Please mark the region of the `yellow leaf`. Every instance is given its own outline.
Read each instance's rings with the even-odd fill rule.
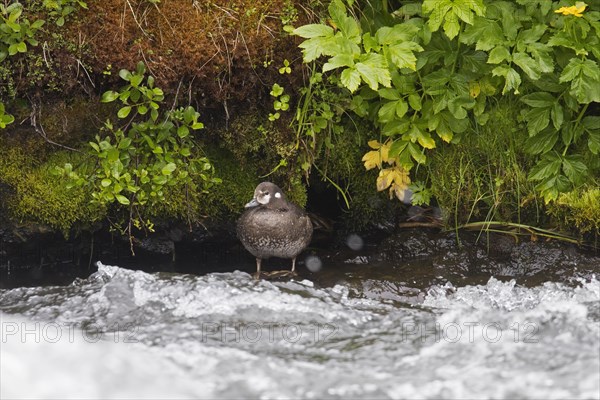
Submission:
[[[368,141],[368,145],[373,149],[378,149],[382,146],[381,143],[376,140],[370,140],[372,141]]]
[[[421,146],[427,149],[432,149],[436,147],[434,139],[431,137],[429,133],[428,133],[420,135],[417,139],[418,141]]]
[[[396,166],[392,168],[387,168],[380,171],[379,175],[376,182],[378,191],[382,191],[386,189],[391,186],[393,188],[390,190],[398,190],[398,191],[405,190],[410,182],[410,179],[408,173],[405,169],[400,166]],[[394,189],[396,187],[399,189]],[[392,191],[390,193],[392,196]]]
[[[481,91],[481,87],[479,83],[477,81],[473,81],[469,83],[469,88],[470,96],[473,98],[477,98]]]
[[[388,156],[391,145],[391,141],[390,143],[389,141],[382,145],[381,144],[381,148],[379,150],[381,154],[382,161],[387,162],[388,162]]]
[[[586,9],[587,5],[586,3],[579,1],[577,2],[576,2],[574,6],[566,7],[562,7],[557,10],[555,10],[555,13],[560,13],[564,15],[573,15],[577,17],[581,17],[583,16],[582,12]]]
[[[391,163],[394,161],[388,162],[389,158],[388,156],[392,141],[388,141],[384,144],[382,144],[376,140],[372,140],[368,142],[369,147],[376,150],[367,152],[363,157],[362,160],[366,169],[369,170],[377,166],[381,169],[382,162],[387,162]]]
[[[381,156],[379,150],[374,150],[376,151],[370,151],[365,154],[362,159],[363,162],[366,169],[367,170],[373,169],[375,166],[381,167]]]
[[[402,186],[394,184],[393,184],[391,188],[390,189],[390,199],[394,194],[400,201],[405,202],[408,200],[407,197],[408,196],[410,192],[407,191],[408,186]]]
[[[392,169],[388,168],[389,169],[385,169],[381,170],[376,181],[377,190],[382,191],[388,188],[392,182],[392,179],[390,179],[390,174],[392,173]]]

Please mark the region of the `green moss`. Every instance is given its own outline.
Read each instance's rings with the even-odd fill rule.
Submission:
[[[45,162],[39,163],[32,157],[24,153],[21,148],[9,147],[0,142],[0,182],[8,186],[10,194],[8,199],[2,199],[10,215],[15,219],[21,222],[32,222],[44,224],[61,231],[67,236],[73,226],[85,226],[105,217],[105,211],[90,205],[90,196],[81,188],[67,189],[63,181],[54,174],[54,166],[62,165],[66,162],[77,163],[80,156],[69,152],[56,152]]]
[[[576,230],[583,234],[588,233],[594,234],[597,239],[600,234],[600,188],[596,185],[583,187],[570,192],[561,194],[557,201],[551,203],[548,207],[549,213],[557,219],[561,224],[563,229]]]
[[[239,215],[244,208],[244,206],[252,197],[256,185],[260,182],[256,168],[251,164],[242,163],[230,152],[226,150],[214,147],[207,150],[209,158],[215,167],[216,175],[222,179],[222,183],[213,187],[210,192],[205,194],[200,210],[202,214],[216,218],[224,218]]]

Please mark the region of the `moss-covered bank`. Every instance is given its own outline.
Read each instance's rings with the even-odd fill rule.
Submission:
[[[22,19],[47,21],[35,34],[38,45],[29,44],[25,52],[17,52],[0,62],[0,101],[15,120],[0,131],[0,212],[11,224],[39,223],[68,234],[105,225],[122,226],[132,219],[132,210],[117,202],[103,205],[93,202],[93,190],[86,186],[68,185],[68,176],[56,169],[70,163],[82,177],[101,164],[88,143],[113,135],[117,128],[127,132],[145,116],[116,117],[122,103],[101,103],[102,92],[120,89],[125,83],[119,70],[134,70],[141,60],[164,93],[161,112],[189,105],[199,112],[205,128],[191,133],[196,146],[191,157],[207,157],[221,183],[206,187],[201,183],[166,186],[164,195],[168,200],[142,212],[140,231],[135,234],[149,233],[144,221],[148,218],[159,225],[175,220],[194,225],[217,219],[231,220],[237,217],[259,180],[272,180],[280,184],[293,200],[315,212],[327,213],[349,231],[384,224],[393,225],[405,206],[376,189],[377,172],[365,171],[361,159],[379,128],[349,112],[352,108],[336,82],[303,64],[298,46],[301,40],[286,33],[283,26],[318,22],[326,4],[291,0],[186,2],[134,0],[88,1],[85,9],[70,1],[74,8],[60,25],[57,13],[40,1],[25,2]],[[523,151],[527,126],[519,117],[520,103],[509,99],[497,105],[487,123],[464,135],[461,143],[439,147],[429,159],[429,164],[414,171],[414,178],[427,182],[436,202],[443,209],[447,227],[482,220],[509,221],[570,231],[588,238],[600,236],[598,176],[592,176],[587,184],[546,206],[527,177],[535,157]],[[296,119],[298,110],[308,117],[303,120]],[[275,83],[284,90],[276,93]],[[116,128],[108,130],[106,121]],[[280,109],[285,102],[290,110]]]

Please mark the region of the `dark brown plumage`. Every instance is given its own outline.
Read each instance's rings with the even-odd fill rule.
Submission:
[[[261,272],[261,260],[273,257],[292,259],[292,265],[291,274],[295,273],[296,258],[307,246],[312,238],[313,226],[308,216],[303,209],[288,201],[280,188],[271,182],[262,182],[256,188],[253,199],[245,206],[246,210],[239,219],[237,225],[237,235],[244,246],[250,253],[256,257],[257,271],[256,276],[259,277]]]

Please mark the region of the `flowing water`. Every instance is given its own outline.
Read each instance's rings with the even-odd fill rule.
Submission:
[[[600,398],[600,283],[596,275],[575,276],[567,282],[547,282],[527,287],[512,279],[487,278],[482,283],[457,284],[447,280],[395,299],[357,294],[344,280],[327,286],[304,278],[284,281],[256,281],[246,272],[211,273],[201,276],[177,273],[150,273],[99,264],[97,273],[66,286],[25,287],[0,290],[1,346],[1,398],[326,398],[528,398],[533,399]]]

